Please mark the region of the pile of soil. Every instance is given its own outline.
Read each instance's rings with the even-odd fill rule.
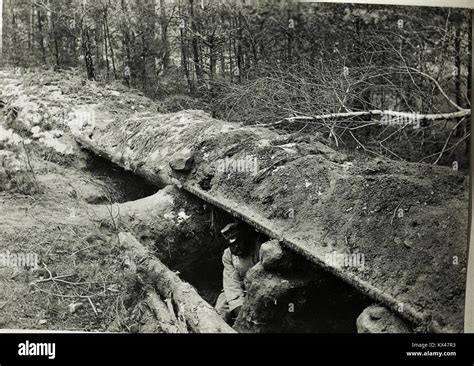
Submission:
[[[149,116],[138,115],[126,120],[115,121],[102,130],[96,129],[91,139],[86,136],[78,137],[83,145],[153,181],[165,183],[173,182],[224,205],[286,241],[294,250],[340,277],[420,326],[420,330],[462,331],[466,267],[468,207],[468,177],[463,173],[444,167],[379,159],[372,160],[335,151],[311,136],[281,135],[269,130],[240,126],[216,120],[199,111],[184,111],[174,114]],[[364,254],[365,267],[339,267],[327,261],[332,253],[345,255]],[[189,171],[174,171],[171,167],[176,159],[185,159],[191,150],[193,165]],[[248,169],[238,169],[239,161],[247,162]]]

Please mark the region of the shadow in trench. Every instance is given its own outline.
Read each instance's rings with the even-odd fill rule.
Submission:
[[[356,333],[356,318],[372,301],[335,277],[317,268],[298,255],[291,253],[290,257],[293,262],[292,271],[268,272],[260,263],[252,269],[251,279],[246,280],[247,297],[243,309],[243,315],[236,324],[236,329],[241,332],[272,333]],[[177,207],[185,207],[188,215],[193,218],[193,224],[175,231],[175,236],[166,235],[157,228],[141,232],[140,240],[155,245],[157,256],[171,269],[180,273],[180,277],[194,286],[199,293],[209,304],[214,305],[217,298],[223,287],[223,270],[222,257],[226,244],[220,232],[223,227],[236,220],[226,212],[211,206],[189,195],[183,194]],[[150,184],[142,178],[100,157],[89,154],[86,163],[86,169],[102,183],[108,194],[99,197],[95,204],[127,202],[150,196],[159,191],[158,187]],[[249,228],[248,235],[254,235],[261,244],[269,238]]]
[[[122,203],[136,200],[150,196],[158,192],[160,188],[149,183],[144,179],[130,171],[128,171],[106,159],[88,152],[85,163],[86,165],[84,169],[90,172],[92,175],[103,183],[99,188],[103,191],[104,195],[100,197],[95,201],[90,203],[96,204],[113,203]]]

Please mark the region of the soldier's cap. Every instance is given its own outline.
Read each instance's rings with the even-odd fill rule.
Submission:
[[[239,223],[229,223],[231,224],[227,224],[221,231],[221,233],[225,239],[227,239],[231,241],[231,243],[235,242],[237,234],[239,233],[240,225]]]

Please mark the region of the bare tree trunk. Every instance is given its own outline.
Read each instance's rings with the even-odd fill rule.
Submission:
[[[104,19],[102,23],[102,28],[104,36],[104,49],[106,62],[107,78],[108,79],[109,74],[110,70],[110,66],[108,54],[108,43],[106,27],[105,20],[105,16],[104,14]]]
[[[3,66],[3,22],[0,26],[0,66]],[[3,0],[0,0],[0,19],[4,20],[3,19]]]
[[[147,78],[146,67],[147,63],[148,51],[148,46],[144,36],[143,34],[141,38],[142,42],[142,71],[141,69],[142,77],[142,84],[143,88],[146,88],[147,82],[146,84]]]
[[[82,47],[83,53],[87,74],[87,78],[90,80],[95,80],[95,73],[92,56],[91,52],[90,41],[90,37],[89,30],[88,28],[83,26],[82,33]]]
[[[230,76],[231,82],[233,82],[234,76],[233,74],[234,70],[233,60],[232,53],[233,48],[232,43],[232,36],[233,35],[229,34],[229,58]],[[232,27],[232,22],[230,19],[231,25]]]
[[[35,21],[34,20],[34,6],[32,3],[29,9],[27,24],[28,32],[27,37],[27,41],[28,49],[32,49],[34,45],[34,38],[32,41],[32,38],[34,31],[33,29]]]
[[[225,52],[226,48],[225,47],[225,43],[220,46],[220,49],[219,56],[221,71],[222,78],[225,79],[225,69],[226,71],[225,62]]]
[[[110,49],[111,60],[112,62],[112,67],[115,80],[117,77],[115,61],[114,50],[110,35],[110,32],[108,20],[108,6],[106,6],[105,11],[104,19],[105,33],[105,39],[106,39]]]
[[[163,71],[165,72],[169,68],[170,60],[170,54],[168,38],[167,29],[168,31],[168,23],[166,13],[166,0],[160,0],[160,17],[161,35],[161,39],[163,47],[163,52],[162,61]]]
[[[455,36],[455,66],[456,70],[455,79],[455,90],[456,104],[460,106],[462,103],[461,79],[461,38],[460,29],[456,27]],[[461,137],[465,128],[461,125],[456,129],[455,136],[457,137]]]
[[[55,59],[57,68],[59,69],[61,67],[60,56],[60,47],[58,39],[59,36],[57,32],[56,26],[56,22],[54,18],[52,20],[52,35],[54,43]]]
[[[472,47],[472,28],[468,23],[468,49],[470,50],[471,54],[468,58],[468,62],[467,83],[467,99],[471,101],[472,85],[472,55],[474,51],[471,47]],[[465,152],[465,156],[469,158],[470,154],[470,138],[466,139]],[[470,128],[472,121],[472,115],[471,117],[469,123],[465,122],[465,134],[470,133]]]
[[[44,44],[43,25],[41,17],[41,13],[39,7],[37,7],[37,17],[38,33],[39,31],[38,38],[39,44],[42,56],[42,60],[45,66],[47,62],[46,57],[46,49]]]
[[[131,61],[130,40],[130,27],[128,23],[124,26],[123,31],[123,47],[125,52],[124,53],[126,58],[126,62],[124,59],[124,63],[129,66],[130,66]],[[127,5],[125,0],[122,0],[121,3],[122,12],[126,19],[129,19],[128,10]]]
[[[198,88],[201,84],[202,80],[202,72],[200,64],[200,60],[199,49],[198,41],[196,33],[197,32],[197,28],[194,11],[194,0],[189,0],[190,7],[191,29],[193,33],[192,38],[193,59],[194,63],[197,82]]]
[[[287,61],[290,65],[292,61],[292,49],[293,33],[292,35],[293,29],[289,28],[287,31]],[[288,18],[288,22],[290,21],[291,17],[291,9],[289,9],[287,10]]]
[[[185,38],[183,29],[180,29],[181,54],[181,61],[183,70],[185,74],[188,85],[188,88],[189,92],[193,92],[193,84],[190,78],[190,75],[188,65],[188,59],[187,46],[185,42]]]
[[[236,54],[237,58],[238,76],[239,83],[240,82],[241,82],[243,67],[242,44],[242,15],[240,10],[239,9],[238,18],[238,23],[237,42],[237,50]]]
[[[99,37],[100,37],[101,28],[101,24],[100,20],[96,20],[96,24],[94,33],[94,37],[96,48],[95,46],[96,55],[95,53],[97,68],[99,72],[99,74],[103,67],[103,61],[102,56],[103,52],[101,52],[103,49],[103,43]]]
[[[210,36],[209,35],[208,41],[209,45],[210,75],[210,80],[213,81],[216,73],[216,63],[215,44],[215,39],[214,35]],[[212,83],[211,86],[212,88]]]

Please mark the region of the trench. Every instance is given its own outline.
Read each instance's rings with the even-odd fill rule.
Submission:
[[[374,302],[338,278],[320,269],[299,255],[292,253],[295,263],[294,270],[289,273],[265,273],[256,279],[259,291],[248,297],[248,306],[254,317],[246,322],[241,322],[236,329],[240,332],[265,333],[356,333],[356,319],[365,308]],[[156,256],[172,270],[179,272],[181,279],[193,285],[204,300],[213,306],[222,288],[222,277],[223,273],[222,254],[226,245],[219,231],[227,224],[235,220],[232,215],[221,209],[213,206],[187,192],[183,192],[183,200],[194,202],[197,230],[179,233],[174,237],[164,237],[161,233],[150,228],[136,233],[139,240],[156,248]],[[118,203],[130,202],[156,194],[163,187],[156,187],[140,177],[103,158],[89,153],[87,159],[85,169],[108,186],[113,193],[113,202]],[[249,226],[249,234],[261,243],[271,239]],[[296,285],[283,292],[275,291],[275,285],[286,281]],[[104,204],[108,202],[99,200],[93,204]]]
[[[104,184],[104,190],[106,194],[97,198],[94,202],[89,202],[94,204],[117,203],[122,203],[136,200],[150,196],[158,192],[160,188],[148,183],[146,180],[132,172],[128,171],[104,158],[87,152],[84,159],[84,170],[88,171],[94,178],[100,181]]]

